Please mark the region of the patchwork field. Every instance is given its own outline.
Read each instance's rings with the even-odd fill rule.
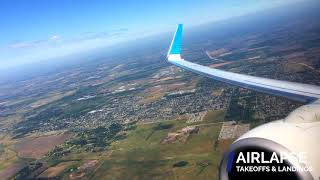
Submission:
[[[232,141],[224,141],[220,143],[218,139],[225,113],[223,110],[213,110],[207,112],[202,121],[191,123],[187,123],[185,119],[147,123],[139,123],[121,132],[121,137],[114,140],[106,150],[95,152],[78,149],[59,158],[49,158],[44,156],[56,146],[66,141],[72,135],[64,133],[56,133],[38,137],[35,135],[13,141],[7,138],[2,137],[0,145],[0,158],[6,157],[10,163],[5,166],[1,164],[0,169],[0,174],[4,177],[11,177],[28,164],[28,159],[38,159],[38,161],[43,163],[41,168],[34,172],[29,177],[34,174],[37,175],[32,177],[43,178],[82,179],[182,179],[218,179],[217,170],[223,153]],[[5,162],[4,158],[1,162]]]
[[[186,124],[184,120],[169,121],[163,122],[159,126],[159,123],[139,124],[136,129],[129,132],[126,139],[114,142],[110,149],[112,153],[104,157],[105,159],[100,167],[96,171],[92,179],[102,179],[107,177],[109,179],[125,179],[129,177],[132,179],[197,179],[217,179],[217,171],[223,152],[220,148],[219,143],[216,142],[218,138],[221,127],[221,123],[211,123],[219,120],[224,112],[210,112],[210,117],[200,123]],[[188,126],[195,126],[199,128],[198,133],[193,133],[188,136],[186,141],[177,141],[164,144],[160,141],[166,137],[169,132],[175,132]],[[231,142],[223,142],[223,148]],[[201,124],[209,124],[204,126]]]

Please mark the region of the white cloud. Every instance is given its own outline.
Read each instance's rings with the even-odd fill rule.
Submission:
[[[50,37],[50,40],[57,40],[61,39],[61,36],[58,35],[54,35]]]
[[[46,39],[42,39],[31,41],[26,41],[16,42],[8,45],[4,47],[0,47],[0,69],[2,68],[11,67],[15,65],[36,62],[57,57],[62,56],[73,54],[80,52],[88,51],[93,49],[111,45],[117,43],[127,41],[138,36],[134,33],[130,32],[126,29],[119,29],[106,32],[91,32],[83,33],[79,35],[67,38],[57,34],[50,36]]]
[[[60,44],[64,46],[69,43],[82,43],[83,41],[102,40],[113,40],[120,39],[124,37],[128,34],[128,29],[126,29],[122,28],[122,29],[113,30],[108,32],[88,32],[72,37],[63,39],[60,35],[53,35],[46,39],[31,41],[24,41],[18,42],[11,44],[8,45],[9,48],[18,49],[28,49],[32,48],[45,47],[47,48],[53,45],[55,47]]]
[[[19,42],[11,44],[8,46],[11,48],[19,49],[20,48],[26,48],[31,46],[31,44],[27,42]]]

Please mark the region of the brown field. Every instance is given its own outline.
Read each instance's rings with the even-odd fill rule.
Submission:
[[[211,56],[218,56],[222,54],[226,53],[230,50],[224,48],[220,48],[222,49],[219,49],[211,51],[207,51],[207,54]]]
[[[29,137],[21,139],[20,141],[16,143],[14,148],[18,154],[18,157],[39,159],[40,158],[46,154],[53,148],[57,145],[61,144],[67,139],[71,137],[71,134],[67,133],[62,133],[64,134],[51,135],[47,136],[35,137]]]
[[[73,165],[77,162],[73,161],[68,161],[70,162],[64,162],[60,163],[57,165],[53,167],[51,167],[46,170],[37,177],[41,178],[50,178],[58,176],[66,169],[72,165]]]
[[[187,84],[188,83],[177,83],[167,84],[159,85],[146,89],[145,91],[146,95],[148,93],[152,94],[159,93],[165,93],[173,91],[182,90],[189,90],[195,88],[195,87],[197,83],[198,79],[196,79]]]
[[[308,67],[304,65],[299,63],[300,64],[296,63],[285,63],[287,64],[283,64],[283,71],[289,73],[294,73],[301,72],[305,71]]]
[[[151,87],[145,90],[145,93],[158,93],[163,92],[163,90],[164,88],[160,85],[152,87]]]
[[[223,92],[223,89],[215,89],[214,91],[213,89],[212,95],[215,96],[221,96]]]
[[[203,120],[205,122],[213,123],[222,122],[224,121],[225,113],[227,113],[223,110],[209,110],[204,117]]]
[[[215,68],[219,67],[232,63],[231,61],[227,62],[220,63],[209,65],[209,67]]]
[[[70,92],[62,93],[56,93],[52,94],[45,98],[39,100],[35,102],[30,105],[33,108],[37,108],[41,106],[45,105],[58,100],[63,98],[64,97],[69,96],[75,93],[75,91],[68,91]]]
[[[0,170],[0,175],[1,179],[8,179],[14,175],[24,167],[24,164],[22,163],[17,163],[13,164],[9,166],[2,170]]]
[[[193,85],[196,85],[191,82],[190,84],[182,83],[169,84],[165,86],[164,91],[167,92],[181,90],[189,90],[194,88],[195,86]]]
[[[189,90],[195,88],[196,82],[195,84],[195,81],[189,84],[183,83],[176,83],[163,85],[159,85],[152,87],[149,88],[145,90],[142,96],[145,97],[137,103],[142,104],[150,103],[154,102],[162,98],[165,94],[166,93],[178,90]]]
[[[164,96],[164,93],[160,93],[156,94],[153,94],[150,96],[144,98],[139,101],[138,100],[138,104],[143,105],[141,104],[146,104],[154,102],[160,99]]]
[[[0,143],[2,151],[0,155],[0,174],[4,172],[2,171],[12,171],[9,169],[11,169],[17,166],[11,167],[11,166],[19,161],[19,159],[15,151],[12,150],[12,146],[16,143],[14,139],[13,141],[10,136],[5,135],[1,135],[0,133]]]
[[[298,52],[300,48],[301,48],[303,47],[299,44],[294,44],[290,45],[281,47],[274,47],[272,48],[273,52],[277,53],[280,52],[284,52],[292,50],[296,50]]]
[[[172,80],[176,79],[173,77],[164,77],[166,78],[162,78],[156,81],[160,82]]]
[[[231,143],[235,141],[235,139],[227,139],[225,140],[220,140],[218,144],[218,145],[217,149],[218,148],[220,152],[226,152],[229,148]]]

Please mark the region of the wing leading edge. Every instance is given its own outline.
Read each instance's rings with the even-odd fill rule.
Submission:
[[[294,100],[307,103],[312,102],[320,98],[320,87],[313,85],[298,83],[285,81],[270,79],[235,73],[212,68],[194,63],[184,60],[181,56],[181,47],[182,33],[183,25],[179,24],[170,46],[167,56],[167,60],[171,63],[182,68],[207,77],[220,81],[238,86],[256,91],[278,96],[285,97]]]

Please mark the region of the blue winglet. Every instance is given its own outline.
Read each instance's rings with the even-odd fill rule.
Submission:
[[[181,52],[181,46],[182,36],[183,24],[179,24],[173,39],[169,50],[168,53],[168,55],[173,54],[180,54]]]

